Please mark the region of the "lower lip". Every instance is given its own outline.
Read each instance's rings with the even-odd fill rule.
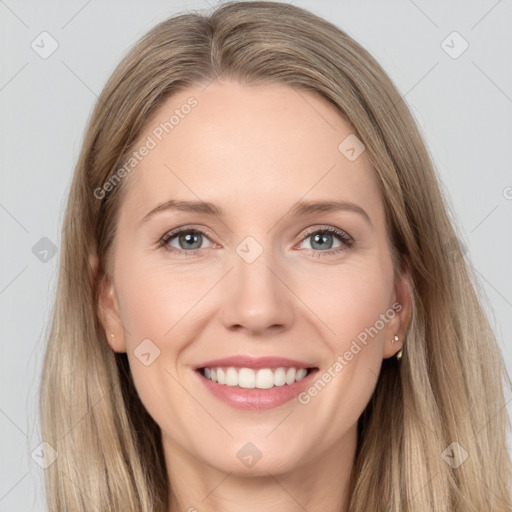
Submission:
[[[214,396],[231,406],[238,409],[257,411],[268,410],[282,405],[292,400],[309,386],[318,369],[310,371],[306,377],[301,380],[290,385],[276,386],[269,389],[247,389],[236,386],[229,386],[216,383],[205,377],[197,369],[195,372],[206,387]]]

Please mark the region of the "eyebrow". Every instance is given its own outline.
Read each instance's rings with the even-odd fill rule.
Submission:
[[[348,211],[358,213],[372,226],[371,219],[365,210],[361,207],[353,203],[346,201],[324,201],[319,200],[315,201],[300,201],[293,205],[287,215],[298,216],[305,216],[314,214],[320,212],[325,212]],[[221,217],[225,214],[222,208],[210,202],[177,200],[172,199],[158,205],[143,217],[139,224],[143,224],[156,214],[165,211],[172,210],[197,213]]]

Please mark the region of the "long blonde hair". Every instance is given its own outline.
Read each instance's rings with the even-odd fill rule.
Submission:
[[[413,311],[401,361],[385,359],[373,397],[358,422],[358,446],[350,483],[350,511],[455,512],[510,511],[510,460],[506,443],[509,424],[504,402],[504,384],[509,382],[499,348],[475,292],[473,274],[460,248],[431,162],[413,117],[391,80],[371,55],[342,30],[301,8],[282,3],[253,1],[226,3],[208,15],[193,13],[171,17],[148,32],[119,64],[101,94],[90,118],[73,178],[63,226],[59,280],[42,377],[40,401],[43,438],[60,456],[45,472],[47,499],[50,511],[124,510],[150,512],[167,510],[169,489],[159,427],[144,409],[134,387],[126,355],[112,352],[98,317],[98,289],[101,278],[110,268],[110,254],[124,181],[99,200],[94,194],[123,162],[150,116],[168,96],[193,84],[204,84],[218,77],[232,77],[243,83],[281,83],[318,94],[334,107],[363,142],[380,187],[397,268],[408,268],[412,279]],[[458,467],[448,462],[455,452],[468,456]]]

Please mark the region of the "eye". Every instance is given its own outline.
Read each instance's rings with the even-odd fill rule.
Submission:
[[[354,243],[354,239],[344,231],[332,226],[325,226],[320,229],[310,228],[302,237],[301,244],[311,239],[308,249],[312,252],[313,257],[317,257],[333,255],[337,254],[351,247]],[[202,230],[189,227],[182,227],[167,233],[162,237],[159,243],[165,250],[180,256],[193,256],[197,254],[205,247],[203,243],[209,240],[206,233]]]
[[[164,235],[160,241],[161,245],[167,250],[173,253],[180,254],[186,253],[186,256],[193,255],[197,253],[204,248],[203,242],[208,239],[206,235],[203,231],[197,229],[193,229],[189,227],[180,228]]]
[[[354,241],[348,234],[341,230],[332,226],[327,226],[320,229],[309,230],[303,237],[302,242],[303,243],[310,240],[310,249],[314,251],[314,257],[318,257],[336,254],[349,248],[353,245]],[[338,245],[334,245],[338,239]]]

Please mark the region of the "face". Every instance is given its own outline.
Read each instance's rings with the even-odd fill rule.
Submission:
[[[385,214],[375,176],[364,152],[354,159],[353,142],[351,129],[328,103],[313,94],[281,85],[248,86],[229,81],[216,82],[206,87],[192,87],[169,98],[153,116],[135,148],[149,147],[126,179],[127,190],[120,209],[114,249],[112,275],[106,278],[99,311],[112,349],[127,354],[138,393],[145,407],[161,428],[167,460],[171,465],[173,457],[232,473],[262,475],[319,463],[323,455],[337,452],[355,440],[356,424],[374,390],[382,360],[396,353],[405,334],[409,311],[407,277],[394,272],[385,222]]]

